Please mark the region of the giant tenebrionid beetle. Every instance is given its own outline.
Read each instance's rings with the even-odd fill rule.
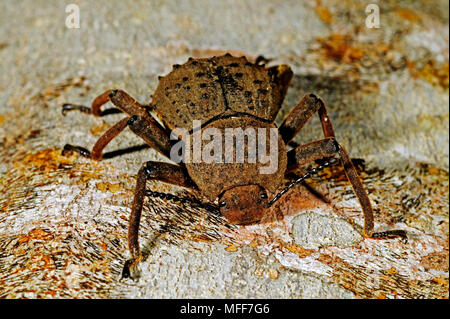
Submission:
[[[363,236],[373,238],[407,237],[403,230],[396,230],[374,233],[374,221],[371,203],[355,168],[345,149],[337,141],[324,101],[314,94],[306,94],[290,113],[278,129],[278,167],[273,174],[259,174],[257,169],[262,165],[255,163],[181,163],[177,165],[151,161],[144,163],[138,172],[128,231],[128,244],[132,259],[128,261],[125,268],[136,265],[141,258],[138,237],[138,230],[145,195],[155,196],[182,201],[179,197],[169,194],[146,191],[146,180],[157,180],[195,190],[213,202],[218,201],[220,211],[231,224],[248,224],[260,221],[269,207],[291,188],[339,159],[361,205],[364,215]],[[122,90],[109,90],[97,97],[90,107],[68,104],[63,105],[63,113],[73,109],[100,116],[108,112],[101,111],[101,106],[110,101],[118,108],[129,115],[110,128],[96,143],[91,152],[80,146],[65,145],[64,151],[73,150],[88,158],[100,161],[104,147],[127,126],[154,149],[170,158],[171,149],[175,142],[169,138],[173,128],[185,128],[193,132],[193,120],[201,120],[202,128],[213,127],[222,130],[227,127],[241,127],[276,128],[274,120],[281,106],[293,73],[288,65],[267,67],[259,60],[252,64],[244,57],[236,57],[226,54],[222,56],[203,59],[189,59],[184,65],[174,65],[171,73],[159,79],[159,84],[149,105],[143,106]],[[287,150],[286,146],[317,111],[325,138]],[[287,173],[316,160],[322,160],[321,164],[280,190],[283,180]],[[150,110],[158,116],[163,125],[153,118]]]

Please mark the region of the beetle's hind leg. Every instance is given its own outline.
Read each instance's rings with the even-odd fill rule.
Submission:
[[[143,164],[138,173],[137,177],[136,184],[129,223],[128,234],[128,243],[131,256],[131,259],[126,262],[123,270],[122,277],[136,277],[136,271],[135,266],[142,260],[141,251],[140,253],[138,234],[142,209],[146,193],[146,186],[147,180],[157,180],[174,185],[181,186],[186,188],[195,189],[195,185],[192,181],[183,167],[167,163],[150,161]]]

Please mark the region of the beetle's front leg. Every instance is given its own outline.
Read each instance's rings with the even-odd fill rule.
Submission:
[[[407,236],[405,231],[401,230],[392,230],[381,232],[373,233],[374,222],[371,204],[355,168],[346,152],[337,142],[333,136],[325,139],[311,142],[297,147],[288,152],[288,159],[287,172],[293,171],[298,168],[303,166],[316,160],[322,159],[326,160],[338,154],[344,167],[345,173],[350,181],[363,209],[364,217],[364,236],[376,239],[383,239],[399,237],[407,241]]]
[[[129,223],[128,234],[128,244],[130,253],[132,258],[126,262],[123,270],[122,277],[128,277],[135,278],[138,276],[136,266],[142,259],[139,246],[139,240],[138,233],[142,209],[146,193],[146,184],[147,180],[157,180],[171,184],[193,189],[195,185],[191,180],[183,167],[167,163],[149,161],[144,164],[138,172],[136,184]]]
[[[289,152],[288,157],[288,169],[292,169],[295,165],[299,166],[322,157],[330,157],[326,154],[332,151],[327,141],[332,141],[336,147],[334,153],[338,154],[344,169],[346,175],[361,205],[364,216],[364,225],[363,236],[371,238],[380,239],[396,237],[400,237],[406,240],[406,232],[402,230],[394,230],[377,233],[373,233],[374,223],[373,211],[370,200],[355,168],[346,150],[336,142],[334,130],[325,105],[322,99],[312,94],[307,94],[297,105],[291,112],[280,127],[279,131],[285,143],[289,143],[316,111],[318,113],[321,123],[323,132],[326,138],[323,142],[319,141],[297,147],[295,150]]]

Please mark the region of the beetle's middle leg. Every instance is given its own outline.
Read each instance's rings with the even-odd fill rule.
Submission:
[[[344,168],[345,173],[361,205],[364,215],[364,236],[379,239],[384,238],[399,237],[406,238],[406,232],[396,230],[377,233],[373,233],[374,223],[373,211],[370,200],[359,177],[358,173],[345,149],[336,142],[333,126],[327,114],[325,103],[319,98],[312,94],[307,94],[291,112],[280,127],[279,131],[285,143],[288,144],[312,116],[314,113],[318,112],[324,134],[326,139],[297,147],[288,154],[288,170],[306,163],[320,158],[328,158],[337,153]]]

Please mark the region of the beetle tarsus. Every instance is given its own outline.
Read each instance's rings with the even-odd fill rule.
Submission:
[[[376,239],[383,239],[400,238],[404,241],[405,245],[408,241],[408,239],[406,231],[402,230],[389,230],[391,231],[377,232],[372,234],[371,238]]]
[[[139,275],[138,266],[137,268],[138,260],[134,259],[130,259],[126,261],[123,268],[121,276],[121,279],[126,279],[130,278],[134,280],[138,279]]]
[[[83,113],[91,114],[91,108],[88,107],[83,105],[78,105],[69,103],[65,103],[62,107],[62,113],[65,117],[66,113],[73,110],[77,110]]]
[[[87,158],[91,158],[91,152],[85,148],[84,148],[80,146],[76,146],[68,144],[66,144],[63,149],[62,154],[64,156],[66,155],[68,151],[74,151]]]

